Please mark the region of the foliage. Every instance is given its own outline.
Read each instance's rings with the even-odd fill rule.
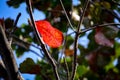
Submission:
[[[51,26],[51,25],[48,21],[42,20],[38,21],[35,22],[37,27],[38,32],[40,33],[42,37],[44,42],[48,45],[53,48],[57,48],[58,47],[62,44],[63,40],[63,36],[62,32],[55,28]]]
[[[99,25],[104,24],[112,23],[116,23],[115,19],[116,20],[120,23],[120,19],[119,15],[120,11],[119,5],[120,7],[120,1],[118,0],[115,1],[111,0],[91,0],[89,4],[85,13],[83,24],[82,23],[83,29],[80,31],[85,30],[91,28],[96,25],[96,28],[89,30],[89,34],[86,32],[81,33],[79,37],[80,38],[84,36],[85,38],[86,36],[89,41],[87,45],[84,41],[79,43],[78,42],[77,61],[78,67],[76,73],[75,80],[83,79],[92,80],[120,80],[120,41],[119,43],[120,37],[120,26],[116,25],[99,26]],[[63,45],[58,48],[52,48],[48,46],[49,51],[57,63],[58,70],[61,80],[66,80],[68,71],[69,73],[69,77],[71,76],[72,68],[72,61],[74,52],[74,48],[73,46],[75,38],[74,34],[74,30],[70,27],[66,17],[64,13],[60,3],[59,0],[49,0],[51,1],[45,0],[34,0],[30,1],[32,2],[33,9],[37,9],[43,12],[46,16],[46,20],[50,22],[52,26],[53,26],[63,32],[65,38],[64,39]],[[12,45],[13,49],[16,53],[18,58],[24,54],[24,52],[29,51],[30,46],[32,46],[32,43],[37,44],[39,44],[38,43],[31,27],[29,24],[24,24],[24,23],[16,29],[13,34],[13,44]],[[20,69],[21,73],[35,74],[36,75],[35,79],[38,80],[55,80],[54,73],[44,54],[41,49],[40,49],[43,54],[43,55],[40,60],[38,60],[36,64],[32,59],[28,59],[22,63],[20,65]],[[67,0],[63,0],[63,3],[65,7],[67,14],[70,19],[70,20],[73,25],[74,29],[76,29],[79,22],[79,18],[82,12],[83,11],[79,11],[83,8],[85,1],[86,0],[80,0],[78,5],[73,5],[72,0],[68,1]],[[21,1],[17,0],[10,0],[6,2],[9,4],[7,5],[17,8],[24,0]],[[6,19],[5,22],[5,27],[7,31],[11,30],[13,25],[13,20],[11,19]],[[80,44],[81,43],[85,43],[86,47],[85,46]],[[78,17],[76,19],[75,15],[75,13]],[[17,38],[14,37],[15,35]],[[70,32],[70,34],[67,33]],[[40,54],[39,51],[38,54]],[[117,61],[116,63],[114,62]]]

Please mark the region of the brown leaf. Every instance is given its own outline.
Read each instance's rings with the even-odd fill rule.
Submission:
[[[113,47],[113,43],[107,38],[105,36],[102,32],[98,31],[97,33],[96,31],[95,38],[96,43],[98,43],[100,45],[109,47]]]
[[[69,50],[71,49],[66,49],[64,53],[65,53],[66,56],[73,56],[74,52],[74,50],[73,49]]]
[[[23,73],[36,74],[40,74],[40,66],[39,65],[34,63],[34,62],[31,58],[27,58],[24,62],[20,64],[20,72]]]

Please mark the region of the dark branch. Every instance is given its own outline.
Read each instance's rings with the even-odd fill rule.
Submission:
[[[109,26],[120,25],[120,23],[107,23],[105,24],[97,25],[91,26],[91,27],[87,29],[81,30],[81,32],[79,32],[79,35],[83,33],[94,29],[100,27]]]
[[[20,12],[17,16],[15,21],[13,27],[16,28],[16,26],[21,15],[21,14]]]
[[[68,16],[63,4],[62,0],[60,0],[60,2],[64,12],[67,19],[72,30],[75,31],[73,26]]]
[[[0,53],[5,66],[8,76],[9,80],[22,80],[22,78],[19,73],[15,58],[14,59],[14,55],[11,47],[6,36],[5,31],[4,31],[2,26],[0,24],[0,45],[1,49],[0,47]]]
[[[10,34],[8,34],[9,36],[9,38],[8,39],[11,46],[12,41],[12,38],[10,36],[13,32],[14,34],[14,30],[15,31],[17,27],[16,26],[21,15],[21,14],[20,12],[17,16],[13,26],[13,29],[9,32],[5,31]]]
[[[8,77],[7,70],[6,70],[2,60],[0,60],[0,78],[3,78],[4,80],[8,80]]]
[[[33,17],[32,10],[31,2],[30,1],[32,0],[26,0],[26,3],[28,7],[29,11],[32,24],[34,31],[39,43],[40,43],[42,49],[44,53],[52,67],[56,78],[56,80],[60,80],[59,75],[57,70],[57,66],[54,60],[51,56],[46,47],[40,35],[37,30],[35,22]]]
[[[42,54],[42,52],[41,49],[33,44],[31,44],[20,39],[14,35],[11,35],[12,38],[13,38],[13,44],[15,44],[23,48],[32,52],[35,54],[39,57],[42,58],[42,56],[38,53],[31,49],[29,49],[29,47],[28,46],[33,46],[35,48],[39,49],[41,51]],[[43,55],[43,54],[42,55]]]
[[[33,47],[41,50],[42,49],[37,46],[33,44],[20,39],[16,36],[15,35],[11,35],[12,38],[15,39],[17,40],[15,41],[22,42],[20,43],[27,45],[25,46],[29,45],[33,46]]]
[[[83,11],[81,15],[80,20],[78,24],[78,28],[75,36],[75,40],[74,43],[75,41],[74,46],[74,57],[73,61],[72,70],[71,80],[74,80],[76,74],[77,66],[77,55],[78,45],[78,41],[80,29],[82,23],[84,18],[85,12],[87,8],[89,1],[90,0],[86,0],[85,4],[83,8]]]

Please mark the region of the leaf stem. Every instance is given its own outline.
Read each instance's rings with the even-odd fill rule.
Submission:
[[[26,0],[26,3],[28,7],[31,20],[33,27],[35,33],[39,43],[40,43],[42,49],[44,53],[52,67],[56,78],[56,80],[60,80],[59,75],[57,70],[57,66],[54,60],[51,56],[46,47],[40,35],[37,30],[35,22],[33,16],[32,11],[31,0]]]

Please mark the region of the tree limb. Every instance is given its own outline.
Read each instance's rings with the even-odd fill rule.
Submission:
[[[84,18],[85,12],[87,8],[89,1],[90,0],[86,0],[85,4],[83,8],[83,11],[80,18],[80,22],[79,20],[77,31],[75,35],[75,39],[74,43],[75,41],[74,46],[74,57],[73,61],[72,70],[71,80],[74,80],[76,74],[77,66],[77,55],[78,45],[78,41],[80,29],[82,23]]]
[[[2,60],[0,60],[0,78],[2,78],[6,80],[8,80],[8,76],[7,71],[5,68],[4,64]]]
[[[106,24],[94,25],[90,27],[87,29],[81,30],[81,32],[79,32],[79,35],[90,30],[92,30],[99,27],[109,26],[112,25],[112,26],[116,25],[120,25],[120,23],[106,23]]]
[[[31,2],[30,1],[32,0],[26,0],[26,3],[28,7],[31,20],[34,31],[39,43],[40,43],[42,49],[44,53],[52,67],[56,78],[56,80],[60,80],[59,75],[57,70],[57,66],[54,60],[51,56],[46,47],[42,39],[40,34],[38,33],[35,23],[32,13],[32,9]]]
[[[1,49],[0,47],[0,53],[5,66],[8,76],[9,80],[22,80],[22,78],[19,73],[15,58],[14,59],[14,55],[11,47],[8,41],[4,30],[3,29],[3,28],[0,24],[0,45]]]

